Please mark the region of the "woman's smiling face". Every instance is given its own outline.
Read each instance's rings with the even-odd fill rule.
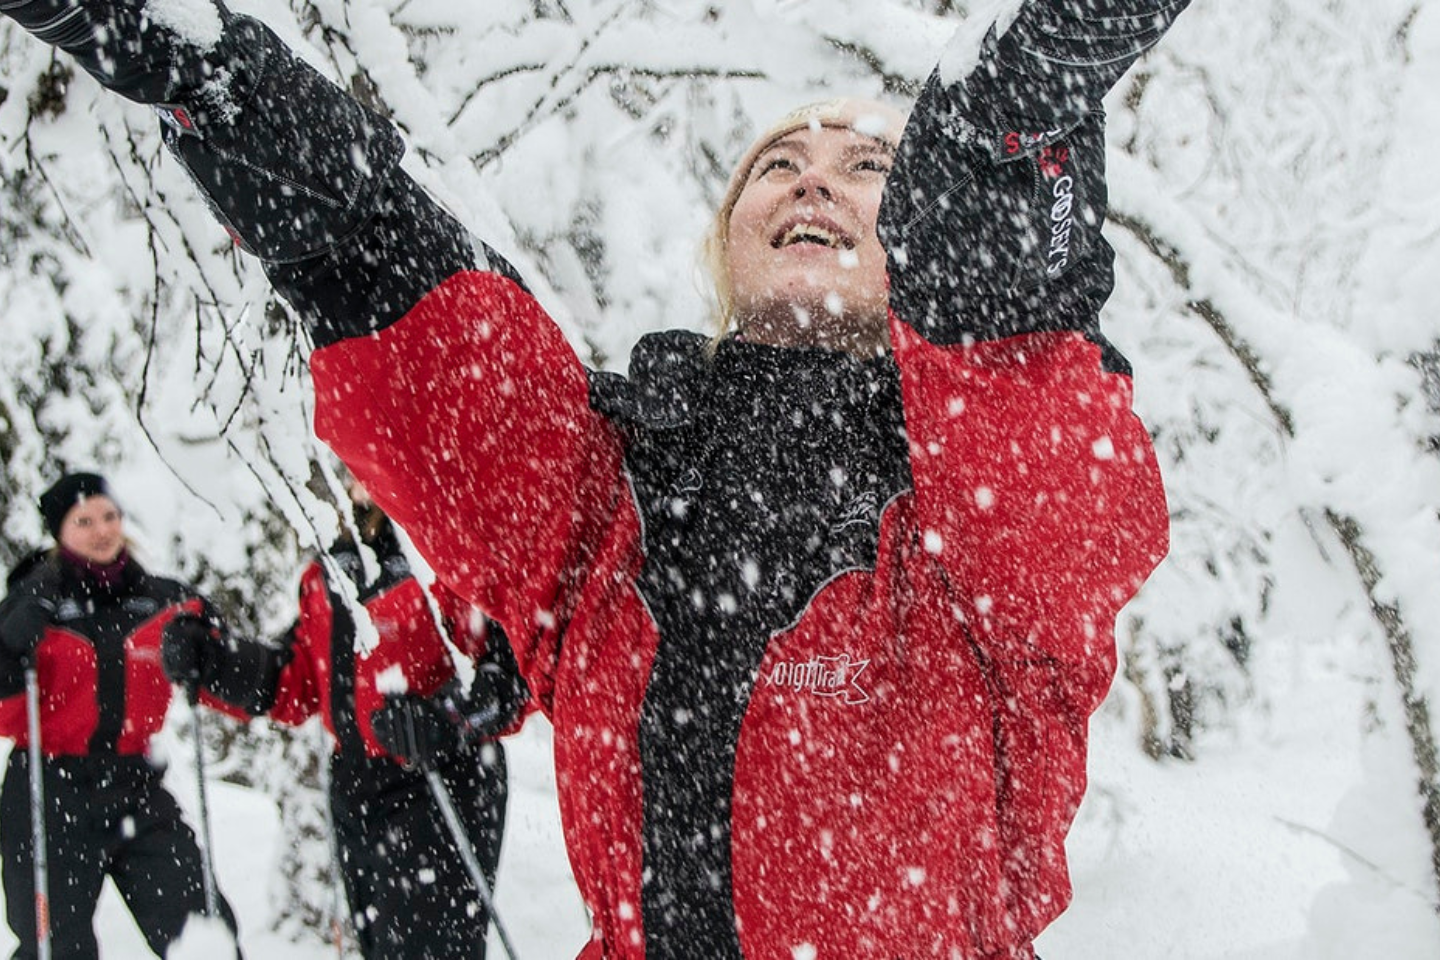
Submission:
[[[744,340],[778,346],[820,346],[869,356],[884,350],[888,343],[888,309],[885,253],[876,234],[877,213],[894,152],[888,143],[846,127],[813,125],[791,132],[768,145],[757,155],[731,213],[726,248],[737,324]]]
[[[125,546],[123,516],[118,506],[106,496],[96,495],[82,499],[66,513],[58,535],[59,544],[90,563],[107,564],[115,561]]]

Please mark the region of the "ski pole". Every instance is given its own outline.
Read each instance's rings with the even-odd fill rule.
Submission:
[[[38,670],[30,664],[25,670],[28,735],[28,754],[30,769],[30,810],[31,814],[34,887],[34,903],[38,960],[50,960],[52,948],[48,888],[48,863],[40,719]]]
[[[509,960],[517,960],[517,954],[496,910],[490,888],[484,876],[483,869],[456,810],[449,792],[438,771],[428,763],[423,766],[428,785],[446,823],[479,895],[487,910]]]
[[[200,846],[205,907],[206,916],[212,918],[219,917],[217,888],[214,873],[212,850],[212,838],[206,782],[202,721],[197,692],[190,697],[200,824],[202,835]]]

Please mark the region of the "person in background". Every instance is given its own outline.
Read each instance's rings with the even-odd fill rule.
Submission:
[[[148,573],[135,558],[126,539],[123,514],[105,479],[94,473],[68,473],[56,481],[39,499],[40,512],[56,546],[30,556],[10,573],[0,612],[0,734],[15,741],[0,794],[0,852],[8,923],[20,942],[14,960],[32,960],[37,956],[30,795],[25,670],[33,666],[38,676],[53,958],[57,960],[93,960],[99,955],[92,919],[105,878],[111,879],[152,952],[163,957],[192,917],[206,910],[201,852],[173,796],[162,786],[162,770],[149,759],[153,736],[161,729],[173,692],[159,665],[162,631],[178,617],[198,616],[219,624],[218,612],[190,586]],[[233,934],[237,929],[234,914],[222,895],[218,908]],[[232,677],[217,682],[223,690]]]
[[[277,644],[264,644],[227,637],[221,626],[198,615],[175,618],[164,631],[163,662],[167,675],[188,689],[206,691],[227,702],[232,711],[297,725],[318,714],[332,738],[329,796],[339,866],[357,940],[365,960],[482,960],[489,917],[431,795],[422,767],[437,769],[446,784],[491,887],[495,883],[507,802],[506,754],[496,737],[518,725],[528,698],[507,641],[497,625],[438,585],[427,591],[413,575],[391,520],[354,486],[354,525],[301,573],[298,617]],[[219,682],[242,662],[266,661],[267,669],[249,673],[257,682],[247,691]],[[467,692],[460,684],[446,641],[474,660],[474,675]],[[374,647],[359,651],[359,619],[374,627]]]

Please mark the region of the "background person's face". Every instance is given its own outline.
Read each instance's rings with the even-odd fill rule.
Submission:
[[[780,346],[822,346],[871,354],[887,343],[887,297],[885,255],[875,231],[882,190],[891,165],[891,152],[883,142],[846,128],[822,127],[801,129],[774,142],[758,156],[732,211],[726,248],[739,330],[750,340]]]
[[[118,507],[108,497],[98,495],[84,498],[66,514],[59,531],[59,542],[64,548],[90,562],[100,564],[112,563],[119,555],[124,545],[123,517]]]

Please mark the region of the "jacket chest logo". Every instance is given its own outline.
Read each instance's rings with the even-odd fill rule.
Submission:
[[[847,706],[862,704],[870,701],[870,695],[858,681],[871,664],[870,659],[852,658],[848,653],[835,656],[817,656],[805,661],[782,661],[775,663],[761,679],[765,686],[790,689],[798,693],[808,693],[817,697],[833,699]]]
[[[880,495],[874,491],[866,491],[853,498],[844,505],[830,528],[832,534],[837,534],[849,529],[859,527],[873,527],[878,520],[880,509]]]
[[[679,520],[685,519],[694,500],[704,489],[704,478],[698,469],[691,467],[672,483],[666,495],[664,509],[673,518]]]
[[[93,610],[93,604],[85,603],[71,597],[66,597],[61,600],[57,606],[54,618],[57,623],[63,623],[81,619]]]
[[[704,487],[704,478],[698,469],[690,466],[672,485],[670,491],[670,496],[677,498],[685,498],[692,497],[702,491]]]
[[[151,597],[128,597],[122,603],[122,608],[128,613],[144,618],[152,616],[160,610],[160,603]]]

